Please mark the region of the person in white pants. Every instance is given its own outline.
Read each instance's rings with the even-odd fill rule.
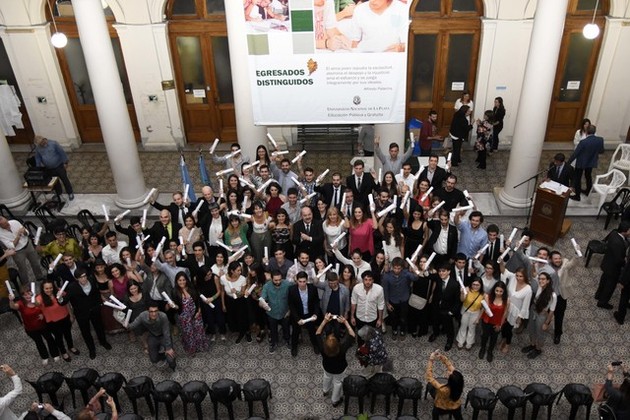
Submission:
[[[469,349],[474,345],[477,326],[481,317],[482,311],[482,302],[484,297],[481,280],[477,277],[471,283],[469,287],[462,289],[461,298],[462,303],[460,327],[456,337],[458,348],[464,348]]]

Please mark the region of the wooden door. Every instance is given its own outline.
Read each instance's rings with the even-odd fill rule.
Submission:
[[[546,141],[557,142],[572,142],[576,131],[580,126],[583,118],[588,118],[585,112],[588,101],[604,31],[605,19],[602,17],[608,9],[607,2],[601,1],[596,22],[600,28],[600,35],[592,40],[586,39],[582,32],[584,25],[591,22],[594,4],[592,0],[572,0],[569,5],[569,14],[566,20],[558,62],[547,128]]]
[[[180,101],[187,142],[209,142],[216,138],[226,141],[236,141],[236,121],[234,109],[231,71],[227,35],[215,22],[197,25],[191,25],[186,28],[177,28],[177,24],[173,25],[170,34],[174,63],[177,89]]]

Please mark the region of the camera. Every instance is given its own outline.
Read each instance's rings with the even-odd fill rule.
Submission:
[[[39,408],[37,409],[41,409],[40,410],[44,408],[44,405],[40,403],[37,407]]]
[[[613,366],[620,366],[622,363],[622,361],[614,361],[610,364]]]

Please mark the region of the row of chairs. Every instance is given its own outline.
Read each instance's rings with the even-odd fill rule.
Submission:
[[[234,420],[233,401],[243,399],[248,403],[249,417],[253,416],[253,402],[261,402],[266,420],[270,417],[269,412],[268,400],[272,398],[271,384],[265,379],[251,379],[242,385],[231,379],[220,379],[209,385],[201,381],[190,381],[182,385],[172,380],[165,380],[155,384],[149,376],[141,376],[128,380],[120,373],[113,372],[100,375],[96,370],[89,368],[84,368],[76,371],[68,378],[59,372],[49,372],[42,375],[35,381],[27,381],[34,389],[38,396],[38,400],[42,403],[44,394],[48,395],[52,405],[59,408],[59,399],[57,394],[65,381],[71,393],[73,408],[77,407],[76,403],[75,392],[79,391],[85,406],[89,401],[88,391],[92,388],[97,389],[104,388],[113,399],[120,412],[120,402],[117,394],[122,388],[132,405],[134,414],[138,415],[138,399],[144,399],[152,416],[159,419],[159,408],[160,402],[165,405],[169,420],[174,420],[173,405],[178,398],[182,400],[184,418],[188,419],[188,405],[193,403],[198,420],[209,417],[203,415],[202,403],[208,394],[213,404],[214,419],[218,419],[219,404],[225,406],[230,420]]]
[[[517,409],[522,409],[523,420],[525,419],[527,402],[532,405],[532,419],[536,419],[541,408],[547,406],[547,419],[552,420],[552,409],[554,402],[559,403],[563,394],[571,406],[569,419],[574,420],[580,407],[584,406],[586,410],[586,419],[589,419],[592,406],[594,400],[590,389],[586,385],[573,383],[565,385],[560,391],[554,392],[548,385],[540,383],[531,383],[523,389],[513,385],[503,386],[496,393],[486,387],[475,387],[467,393],[465,407],[470,403],[473,410],[473,420],[477,420],[479,413],[486,410],[488,419],[491,420],[496,405],[499,400],[508,410],[508,420],[513,420]],[[392,395],[396,395],[398,399],[397,418],[404,418],[402,411],[405,400],[411,400],[413,404],[413,417],[406,415],[410,418],[418,418],[418,403],[422,398],[423,385],[417,378],[403,377],[397,380],[390,373],[377,373],[368,379],[360,375],[350,375],[344,378],[343,384],[344,402],[344,415],[348,414],[349,402],[352,397],[357,398],[359,413],[363,413],[365,397],[370,396],[371,400],[370,411],[374,412],[376,398],[381,395],[385,397],[385,416],[390,416],[390,402]],[[430,394],[435,399],[435,389],[431,384],[427,384],[424,395],[426,400]],[[439,383],[446,383],[447,378],[436,378]]]

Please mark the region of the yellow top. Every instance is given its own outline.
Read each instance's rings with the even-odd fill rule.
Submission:
[[[450,388],[444,384],[442,384],[435,379],[433,375],[433,361],[430,360],[428,364],[425,376],[427,381],[436,389],[434,404],[435,407],[446,410],[451,410],[458,409],[461,405],[461,398],[455,401],[450,398]],[[449,359],[444,355],[439,354],[438,357],[446,367],[448,371],[455,369]]]
[[[468,311],[471,312],[476,312],[482,309],[483,294],[478,291],[469,291],[464,300],[462,304],[463,309],[469,308]]]

